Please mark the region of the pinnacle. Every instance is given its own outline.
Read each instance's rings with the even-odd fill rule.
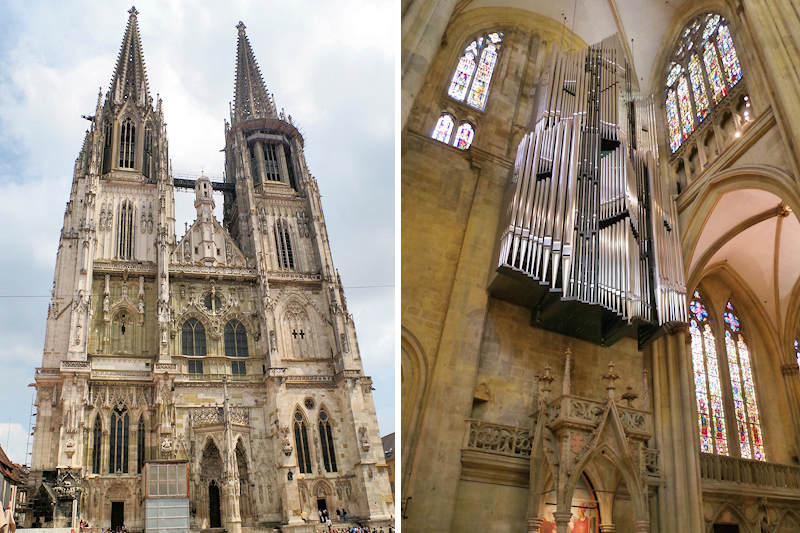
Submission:
[[[240,20],[236,27],[238,31],[237,54],[237,61],[235,79],[234,104],[234,120],[243,120],[254,118],[276,117],[277,113],[272,99],[265,85],[257,62],[245,31],[246,26]]]
[[[128,12],[129,18],[123,38],[115,70],[112,77],[110,98],[118,105],[128,98],[137,103],[146,103],[150,101],[147,79],[138,27],[137,10],[133,5]]]

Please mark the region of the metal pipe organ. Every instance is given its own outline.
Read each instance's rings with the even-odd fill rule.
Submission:
[[[585,311],[587,306],[597,307],[598,325],[576,334],[604,344],[615,340],[610,332],[634,325],[622,334],[635,333],[639,324],[656,328],[671,323],[686,322],[686,300],[675,203],[660,181],[653,98],[631,98],[630,70],[616,35],[576,53],[556,55],[539,109],[535,129],[525,135],[519,145],[509,192],[508,210],[499,235],[498,273],[490,284],[490,292],[529,305],[544,318],[551,317],[556,330],[571,335],[569,320],[576,312],[552,312],[573,302]]]

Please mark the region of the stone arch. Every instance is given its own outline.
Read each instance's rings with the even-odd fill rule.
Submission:
[[[317,325],[328,323],[318,310],[308,298],[296,292],[290,292],[283,297],[277,313],[278,318],[280,343],[282,347],[281,353],[289,355],[294,359],[314,359],[325,358],[329,356],[323,337],[328,337]],[[312,311],[318,315],[313,316]]]
[[[314,435],[313,431],[315,426],[310,423],[307,412],[297,403],[291,412],[290,431],[294,445],[298,470],[301,471],[301,460],[306,464],[307,472],[299,472],[309,474],[313,472],[313,466],[315,457],[313,444],[314,440]],[[302,430],[304,424],[305,430],[305,441]],[[296,416],[299,412],[300,419]]]
[[[800,515],[795,511],[790,509],[785,511],[779,519],[775,528],[775,533],[792,533],[800,530]]]
[[[725,518],[726,511],[736,520],[736,524],[740,527],[740,533],[760,533],[760,530],[756,531],[751,528],[750,523],[746,518],[741,510],[736,506],[727,502],[722,504],[718,507],[711,520],[709,520],[706,526],[707,533],[713,533],[714,525],[720,519]]]
[[[224,474],[224,466],[221,449],[215,439],[212,435],[208,435],[205,440],[201,452],[198,457],[198,467],[201,478],[208,480],[214,479],[220,484]]]
[[[401,396],[403,408],[401,412],[401,427],[403,438],[402,453],[403,477],[405,485],[411,472],[411,466],[418,435],[418,427],[429,380],[429,362],[423,347],[416,337],[405,326],[401,326]]]
[[[242,521],[251,521],[255,516],[253,505],[252,482],[250,478],[250,470],[248,458],[243,437],[239,436],[236,440],[234,451],[239,482],[239,511]]]
[[[720,198],[726,193],[744,189],[755,189],[771,193],[786,203],[794,213],[800,212],[800,194],[791,175],[779,168],[769,165],[751,165],[723,171],[710,176],[703,187],[685,191],[678,199],[678,208],[680,212],[690,211],[683,216],[687,221],[682,224],[681,243],[685,269],[690,266],[700,237]]]
[[[112,306],[110,312],[111,320],[109,326],[111,330],[108,334],[110,338],[110,350],[112,354],[132,354],[137,353],[140,346],[140,335],[142,327],[138,315],[138,310],[127,298]]]

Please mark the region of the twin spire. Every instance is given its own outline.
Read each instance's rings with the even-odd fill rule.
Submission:
[[[273,98],[266,88],[248,38],[245,32],[245,24],[240,21],[236,27],[238,31],[237,60],[234,97],[233,120],[238,121],[256,118],[278,118]]]
[[[240,21],[236,27],[238,31],[237,59],[233,111],[232,117],[235,122],[257,118],[278,118],[273,98],[267,90],[246,33],[244,23]],[[150,102],[150,97],[137,19],[138,12],[135,7],[130,7],[129,17],[117,63],[111,82],[110,93],[113,103],[120,105],[127,99],[131,99],[139,105],[144,105]]]

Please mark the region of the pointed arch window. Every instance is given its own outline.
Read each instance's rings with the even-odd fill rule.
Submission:
[[[709,322],[709,315],[700,295],[696,290],[690,303],[690,324],[691,348],[700,443],[700,452],[729,455],[728,447],[718,359],[715,346],[715,340]]]
[[[130,260],[134,258],[135,245],[134,210],[134,205],[132,201],[124,199],[120,205],[117,236],[118,240],[118,259]]]
[[[135,160],[135,145],[136,127],[131,118],[127,118],[122,121],[120,129],[119,168],[134,168]]]
[[[454,118],[449,113],[443,113],[439,118],[431,136],[432,139],[448,144],[451,136],[454,124]]]
[[[327,412],[323,410],[320,410],[318,426],[324,464],[327,472],[337,472],[336,456],[335,451],[330,421]]]
[[[129,415],[127,409],[118,407],[111,412],[110,427],[109,452],[109,473],[128,473],[128,449],[129,427]]]
[[[470,42],[465,48],[456,65],[448,90],[448,95],[458,101],[465,101],[469,105],[481,111],[485,108],[491,81],[501,48],[504,34],[496,31],[481,34]]]
[[[137,426],[137,473],[141,474],[144,465],[145,457],[145,429],[144,416],[140,416],[139,422]]]
[[[231,320],[226,325],[224,331],[224,335],[225,355],[229,357],[248,357],[247,333],[245,327],[237,320]]]
[[[294,270],[295,265],[288,224],[285,220],[279,219],[276,222],[274,231],[279,268],[285,270]]]
[[[718,104],[742,78],[742,71],[727,21],[721,15],[713,13],[705,13],[694,18],[685,26],[675,47],[666,73],[665,84],[666,117],[670,148],[673,154],[708,115],[714,106]]]
[[[474,134],[474,128],[469,122],[462,122],[458,127],[454,143],[454,147],[464,150],[468,149],[470,147]]]
[[[800,372],[800,339],[795,339],[794,344],[794,348],[796,356],[796,360],[798,365],[798,369]]]
[[[205,330],[203,324],[195,318],[190,318],[184,322],[182,329],[182,354],[188,356],[196,356],[200,357],[206,355],[206,345]],[[202,362],[200,362],[200,373],[202,373]]]
[[[298,466],[301,473],[312,473],[310,458],[310,454],[308,441],[307,428],[304,417],[299,410],[295,412],[294,421],[295,448],[297,453]]]
[[[109,120],[104,121],[103,146],[103,150],[102,173],[105,174],[110,171],[112,159],[113,127]]]
[[[725,342],[736,421],[736,425],[741,457],[748,459],[766,461],[758,407],[749,351],[741,332],[740,322],[730,301],[728,301],[723,317],[725,332]]]
[[[102,433],[102,426],[99,413],[95,419],[93,434],[92,464],[92,473],[99,474],[101,466]]]
[[[149,123],[145,130],[144,143],[142,172],[145,177],[149,179],[153,176],[153,128]]]

